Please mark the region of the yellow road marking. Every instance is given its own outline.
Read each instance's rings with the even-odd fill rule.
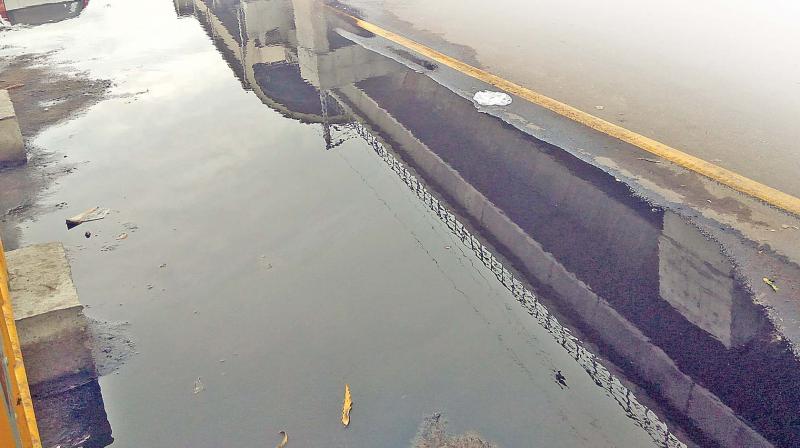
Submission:
[[[773,206],[796,215],[800,216],[800,198],[788,194],[716,165],[597,117],[493,74],[467,64],[430,48],[424,45],[353,16],[331,6],[327,6],[338,14],[349,19],[357,26],[467,75],[550,110],[560,115],[641,149],[720,183],[740,192],[759,199]]]

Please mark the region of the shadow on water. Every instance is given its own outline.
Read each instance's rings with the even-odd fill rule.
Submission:
[[[43,448],[102,448],[113,443],[112,430],[108,420],[98,379],[102,372],[98,367],[108,363],[107,357],[114,356],[120,350],[110,350],[114,342],[107,331],[102,334],[104,339],[100,345],[97,332],[104,325],[96,323],[91,324],[81,313],[76,321],[82,324],[65,327],[56,338],[43,344],[35,340],[23,341],[23,348],[35,413]],[[103,350],[94,350],[95,345]]]
[[[695,226],[671,212],[656,208],[632,195],[628,187],[602,171],[477,110],[473,105],[423,73],[437,68],[395,50],[392,59],[343,38],[338,28],[359,34],[345,22],[325,15],[313,0],[257,1],[174,0],[178,16],[196,16],[245,88],[253,91],[268,106],[293,119],[323,124],[327,148],[335,147],[337,141],[358,136],[373,140],[397,154],[483,238],[491,243],[537,290],[542,300],[559,313],[656,402],[664,413],[698,442],[708,446],[800,446],[800,364],[767,317],[716,242],[707,239]]]

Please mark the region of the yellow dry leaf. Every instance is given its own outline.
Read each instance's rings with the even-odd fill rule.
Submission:
[[[348,426],[350,421],[350,413],[352,406],[352,402],[350,389],[348,384],[345,384],[345,390],[344,399],[342,413],[342,422],[344,426]]]
[[[288,442],[288,435],[285,431],[281,431],[278,433],[283,435],[283,437],[282,441],[278,444],[276,448],[284,448]]]
[[[766,277],[763,278],[764,283],[765,283],[769,286],[776,292],[777,292],[779,288],[778,287],[773,280],[770,279]]]

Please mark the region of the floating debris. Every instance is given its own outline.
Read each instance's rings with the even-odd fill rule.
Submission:
[[[82,223],[92,221],[98,220],[102,219],[106,217],[110,211],[108,208],[94,207],[83,212],[70,218],[66,219],[67,228],[70,229]]]
[[[599,110],[603,110],[606,108],[602,105],[597,105],[596,104],[595,109]]]
[[[765,283],[773,289],[773,291],[777,292],[779,289],[778,287],[773,280],[767,277],[764,277],[763,279],[764,283]]]
[[[352,408],[352,402],[350,389],[349,384],[345,384],[345,390],[344,399],[342,413],[342,423],[346,428],[350,422],[350,412]]]
[[[128,222],[122,224],[123,228],[132,233],[138,230],[138,226],[134,223]]]
[[[570,388],[569,387],[566,382],[566,378],[565,377],[560,370],[557,370],[554,375],[554,377],[556,381],[562,389],[566,388]]]
[[[281,448],[285,447],[288,442],[288,435],[285,431],[281,431],[278,433],[283,435],[283,439],[282,440],[276,447],[277,448]]]
[[[473,100],[479,105],[484,106],[506,106],[512,104],[512,97],[506,93],[491,91],[480,91],[474,94]]]
[[[660,160],[649,158],[639,157],[638,160],[646,161],[652,163],[660,164],[661,162]]]
[[[87,239],[91,237],[91,232],[87,231],[86,231],[84,235]]]
[[[120,233],[116,238],[116,240],[123,240],[128,238],[128,234],[126,233]]]
[[[193,394],[198,394],[203,391],[205,387],[201,380],[201,377],[198,377],[194,384]]]

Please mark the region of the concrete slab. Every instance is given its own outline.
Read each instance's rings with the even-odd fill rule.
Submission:
[[[59,243],[48,243],[22,248],[6,253],[9,272],[9,284],[20,341],[31,385],[63,377],[84,374],[94,377],[94,367],[87,331],[88,324],[71,277],[71,272],[63,246]]]
[[[24,146],[24,142],[14,108],[7,90],[0,90],[0,166],[16,165],[25,163],[27,159]]]

